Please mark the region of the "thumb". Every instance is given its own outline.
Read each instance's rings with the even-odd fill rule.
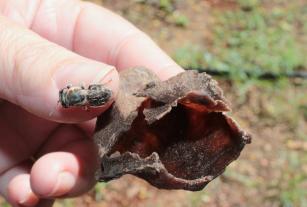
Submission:
[[[65,122],[79,122],[93,118],[105,110],[110,104],[109,102],[104,106],[86,111],[79,108],[74,108],[64,109],[58,104],[59,96],[59,91],[70,84],[76,86],[94,84],[105,84],[106,87],[112,90],[114,97],[118,89],[118,74],[113,66],[108,65],[82,57],[42,38],[33,32],[17,25],[0,16],[0,97],[20,106],[26,110],[40,117],[54,121]]]

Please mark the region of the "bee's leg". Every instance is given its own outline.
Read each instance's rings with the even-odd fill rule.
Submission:
[[[90,110],[88,106],[87,105],[83,107],[85,108],[83,108],[84,110],[89,112]]]
[[[52,117],[54,113],[54,111],[52,111],[48,114],[50,118],[51,117]]]
[[[112,80],[112,78],[107,81],[101,84],[104,85],[105,85],[111,82]]]
[[[83,81],[80,85],[82,90],[86,89],[85,88],[85,83]]]
[[[147,83],[145,87],[145,89],[148,89],[153,87],[157,84],[153,81],[148,83]]]

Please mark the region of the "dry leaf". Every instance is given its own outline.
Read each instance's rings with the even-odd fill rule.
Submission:
[[[101,168],[98,176],[100,181],[108,181],[120,177],[125,174],[132,174],[144,179],[158,188],[170,189],[201,190],[213,179],[222,173],[227,165],[238,157],[245,144],[250,143],[251,137],[238,126],[235,121],[224,113],[230,110],[221,90],[213,79],[204,73],[199,73],[195,71],[186,71],[166,81],[162,82],[149,70],[142,68],[134,68],[120,73],[120,90],[117,98],[112,107],[98,118],[95,136],[95,141],[98,146],[101,159]]]

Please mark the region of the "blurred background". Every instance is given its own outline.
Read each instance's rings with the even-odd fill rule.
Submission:
[[[268,207],[307,207],[307,79],[301,78],[288,78],[287,75],[307,72],[307,0],[301,0],[148,0],[88,0],[106,7],[128,19],[154,39],[161,47],[181,65],[186,68],[194,68],[200,70],[210,70],[216,74],[215,78],[223,89],[226,97],[231,101],[233,110],[232,115],[242,126],[253,135],[253,142],[244,149],[242,155],[226,169],[224,174],[210,183],[203,191],[197,192],[173,191],[158,190],[141,180],[131,176],[127,176],[107,184],[103,183],[98,184],[90,193],[79,198],[57,201],[55,207],[85,207],[89,206],[98,207],[200,207],[204,206],[219,207],[263,206]],[[7,205],[0,201],[1,206]]]

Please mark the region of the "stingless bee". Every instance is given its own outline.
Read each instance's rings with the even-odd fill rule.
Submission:
[[[59,102],[64,108],[77,107],[83,107],[88,110],[88,107],[97,107],[102,106],[108,102],[112,95],[112,91],[104,86],[103,84],[91,84],[93,85],[89,85],[87,89],[83,86],[73,86],[69,85],[61,90],[59,92]]]

